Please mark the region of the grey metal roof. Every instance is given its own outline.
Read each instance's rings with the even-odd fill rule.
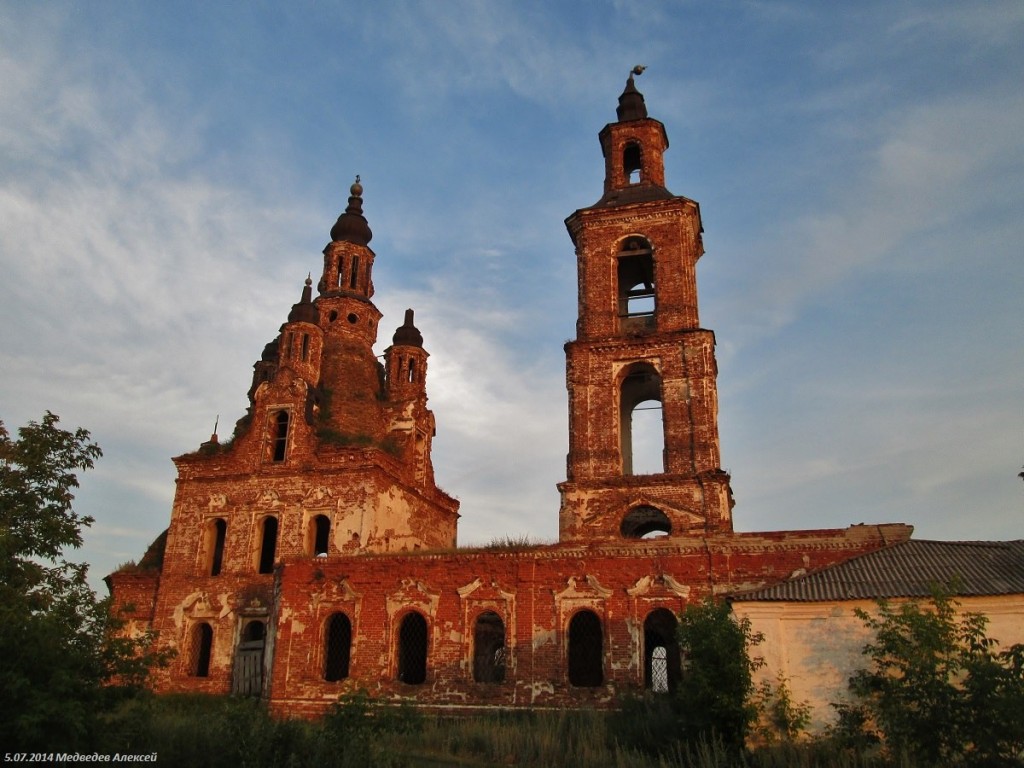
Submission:
[[[1024,540],[959,542],[947,541],[910,540],[853,558],[845,562],[767,587],[733,596],[734,602],[757,601],[794,601],[799,602],[929,596],[933,585],[955,586],[955,594],[962,596],[1024,594]]]

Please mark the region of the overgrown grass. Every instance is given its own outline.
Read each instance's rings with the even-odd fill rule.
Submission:
[[[408,707],[376,706],[364,693],[348,697],[319,721],[272,718],[258,701],[218,696],[153,696],[128,701],[108,720],[98,752],[157,753],[161,766],[270,768],[311,765],[346,768],[391,768],[448,766],[466,768],[505,766],[561,766],[568,768],[869,768],[884,765],[824,741],[777,745],[743,753],[731,753],[715,743],[680,744],[660,725],[651,728],[635,721],[627,728],[620,719],[646,717],[639,708],[625,714],[583,710],[502,712],[460,717],[427,715]]]

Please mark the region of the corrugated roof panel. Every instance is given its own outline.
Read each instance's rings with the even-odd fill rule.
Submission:
[[[934,584],[953,587],[956,595],[974,596],[1024,593],[1024,540],[961,542],[910,540],[851,559],[831,567],[751,592],[732,596],[735,601],[817,601],[930,596]]]

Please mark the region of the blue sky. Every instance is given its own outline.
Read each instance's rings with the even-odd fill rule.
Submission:
[[[97,519],[79,556],[91,563],[94,581],[143,549],[167,525],[174,490],[172,456],[196,449],[220,414],[223,435],[244,411],[252,366],[313,274],[355,174],[363,176],[366,215],[374,232],[376,303],[383,313],[380,351],[411,306],[431,357],[427,390],[439,424],[433,459],[438,483],[461,501],[460,543],[481,543],[504,534],[554,540],[567,441],[563,343],[575,333],[575,258],[562,219],[599,199],[604,169],[596,133],[610,120],[630,67],[648,65],[637,85],[668,132],[667,186],[701,203],[707,251],[697,271],[702,324],[717,333],[723,465],[732,472],[737,530],[837,527],[860,522],[910,522],[921,539],[1002,539],[1023,537],[1024,380],[1024,4],[1017,2],[693,2],[385,2],[373,3],[0,2],[0,416],[11,429],[52,409],[67,427],[88,427],[106,454],[83,479],[76,507]]]

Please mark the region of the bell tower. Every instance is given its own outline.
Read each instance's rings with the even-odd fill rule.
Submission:
[[[666,189],[663,155],[669,144],[663,123],[649,117],[643,95],[636,88],[634,77],[644,70],[637,66],[629,76],[617,109],[617,121],[606,125],[598,135],[605,161],[604,195],[593,205],[576,211],[565,222],[576,251],[578,274],[577,338],[565,345],[570,428],[567,480],[560,484],[560,541],[577,542],[642,539],[653,536],[695,536],[732,532],[730,478],[720,467],[714,333],[699,326],[695,266],[703,252],[701,219],[698,203]],[[661,410],[660,466],[634,473],[634,413],[640,408]]]

